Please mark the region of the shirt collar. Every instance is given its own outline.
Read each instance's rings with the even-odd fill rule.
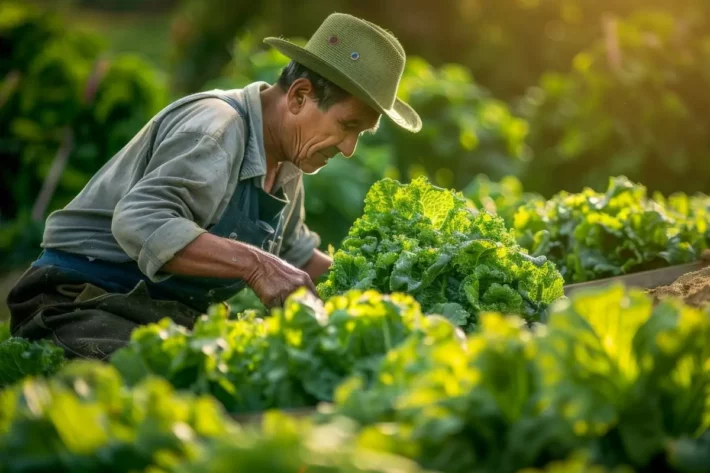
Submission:
[[[258,184],[263,188],[266,171],[266,155],[264,145],[263,122],[263,115],[260,91],[270,86],[267,82],[257,81],[245,86],[242,94],[248,117],[249,136],[245,150],[242,168],[239,179],[241,181],[259,176]],[[293,179],[302,176],[302,171],[291,162],[283,162],[277,176],[274,188],[278,189]]]

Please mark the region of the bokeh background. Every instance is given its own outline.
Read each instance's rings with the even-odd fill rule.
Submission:
[[[240,88],[254,80],[273,82],[288,59],[262,45],[262,37],[275,34],[304,42],[328,14],[338,10],[360,16],[391,30],[405,46],[409,60],[399,96],[420,111],[425,127],[418,135],[400,131],[384,122],[379,134],[362,139],[353,159],[337,159],[316,175],[306,177],[308,225],[323,236],[323,248],[336,247],[362,209],[364,195],[372,183],[385,176],[406,180],[425,174],[437,185],[458,189],[478,204],[491,199],[524,200],[526,191],[548,197],[562,190],[578,192],[586,186],[603,192],[612,176],[623,175],[663,194],[710,192],[710,4],[707,0],[355,0],[249,0],[0,0],[0,294],[3,309],[6,292],[39,252],[43,222],[49,212],[65,205],[100,167],[162,107],[183,95],[213,88]]]

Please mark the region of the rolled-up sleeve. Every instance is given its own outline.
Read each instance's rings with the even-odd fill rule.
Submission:
[[[296,192],[293,203],[294,208],[284,230],[283,242],[280,253],[280,257],[296,267],[301,268],[310,260],[316,248],[320,245],[321,241],[319,235],[309,229],[305,223],[304,189],[302,180],[300,180]]]
[[[228,154],[212,136],[195,132],[179,132],[162,141],[153,154],[145,174],[118,203],[114,211],[111,230],[121,248],[136,261],[141,271],[153,281],[157,282],[168,278],[170,274],[160,273],[160,268],[178,252],[206,231],[204,227],[210,222],[226,192],[232,163]]]

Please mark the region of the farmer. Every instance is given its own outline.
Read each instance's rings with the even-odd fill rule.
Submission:
[[[68,357],[104,358],[126,343],[135,327],[168,317],[187,328],[212,304],[224,301],[246,286],[251,287],[266,306],[279,306],[293,290],[305,286],[315,292],[314,281],[328,270],[332,260],[318,249],[320,238],[305,225],[302,173],[314,173],[339,153],[351,157],[361,133],[376,130],[382,113],[407,131],[418,132],[422,125],[417,113],[395,96],[405,63],[405,51],[393,35],[373,24],[346,14],[333,14],[325,20],[304,48],[275,37],[264,41],[291,59],[274,86],[258,81],[238,90],[203,92],[180,99],[158,114],[98,172],[71,203],[48,217],[42,246],[44,251],[8,295],[12,334],[32,339],[48,338],[64,348]]]

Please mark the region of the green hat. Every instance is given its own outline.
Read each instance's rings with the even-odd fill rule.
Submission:
[[[419,132],[422,124],[420,117],[410,106],[396,97],[397,91],[404,69],[406,58],[405,51],[397,39],[391,33],[372,23],[343,13],[335,13],[328,16],[310,39],[304,48],[283,39],[271,37],[266,38],[264,42],[272,46],[288,57],[327,79],[388,117],[401,127],[412,132]]]

